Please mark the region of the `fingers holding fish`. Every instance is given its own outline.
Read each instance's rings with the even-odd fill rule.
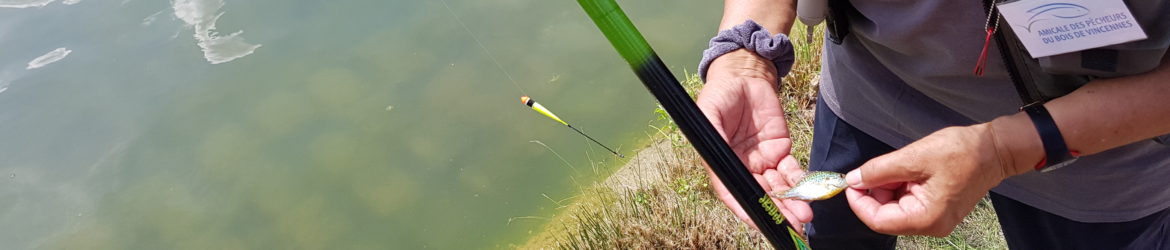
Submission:
[[[786,210],[790,212],[785,215],[792,220],[802,223],[810,222],[813,217],[812,211],[807,202],[797,200],[783,199],[779,199],[774,196],[770,195],[777,204],[782,204],[782,210]],[[794,183],[789,182],[791,178],[786,177],[781,170],[769,169],[763,175],[767,182],[766,189],[770,194],[777,191],[788,190]],[[797,223],[793,223],[795,227]]]
[[[814,171],[806,174],[802,177],[798,183],[787,190],[777,190],[769,193],[772,197],[780,199],[790,199],[806,201],[812,201],[828,199],[838,194],[848,186],[845,181],[843,174],[825,171]]]

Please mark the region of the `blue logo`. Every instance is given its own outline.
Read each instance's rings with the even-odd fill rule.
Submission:
[[[1049,3],[1031,9],[1026,12],[1034,14],[1028,19],[1028,24],[1025,28],[1029,33],[1035,23],[1048,20],[1059,19],[1069,19],[1082,17],[1088,15],[1091,11],[1087,8],[1078,4],[1068,3]]]

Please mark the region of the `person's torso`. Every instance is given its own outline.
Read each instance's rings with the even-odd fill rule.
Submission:
[[[895,147],[900,147],[942,128],[986,122],[996,117],[1017,112],[1022,102],[1007,72],[995,41],[990,41],[985,74],[977,77],[973,72],[985,43],[987,12],[981,0],[942,0],[924,1],[902,0],[875,1],[855,0],[853,4],[859,15],[850,16],[850,33],[840,46],[827,41],[823,65],[822,95],[828,106],[846,122]],[[1163,181],[1170,178],[1170,148],[1147,139],[1124,147],[1085,157],[1073,165],[1050,173],[1032,173],[1011,178],[995,190],[1009,197],[1074,220],[1099,222],[1132,220],[1170,206],[1170,186]],[[1116,185],[1120,181],[1139,184]],[[1000,19],[1000,25],[1008,24]]]

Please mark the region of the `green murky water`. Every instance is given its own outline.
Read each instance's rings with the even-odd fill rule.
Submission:
[[[507,247],[522,242],[558,210],[554,201],[572,197],[577,185],[601,178],[592,169],[613,169],[622,163],[585,139],[522,106],[517,97],[528,93],[571,123],[628,154],[653,131],[653,100],[573,1],[494,1],[448,0],[452,9],[521,85],[515,88],[438,1],[330,1],[218,0],[2,0],[0,12],[0,175],[0,249],[101,249],[447,249]],[[693,69],[719,18],[720,2],[694,1],[621,1],[632,18],[676,73]],[[567,165],[533,139],[559,152],[572,166]]]

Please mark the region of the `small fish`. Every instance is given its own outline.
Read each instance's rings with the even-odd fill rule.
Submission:
[[[783,192],[777,191],[768,194],[771,196],[780,199],[790,199],[807,201],[824,200],[832,197],[844,190],[847,186],[843,174],[825,171],[814,171],[805,174],[797,184],[796,186]]]

